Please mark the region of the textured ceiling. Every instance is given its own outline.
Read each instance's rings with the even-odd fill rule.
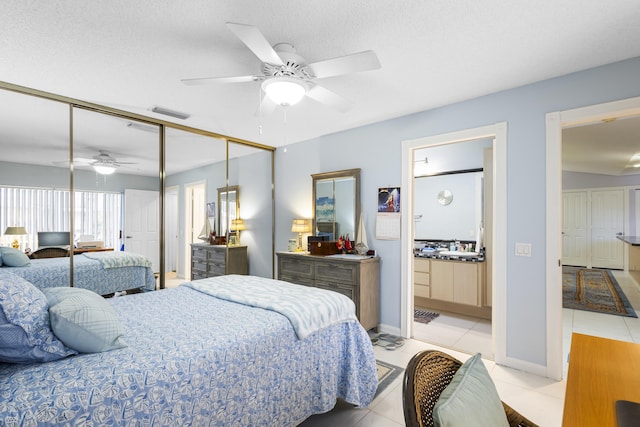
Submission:
[[[534,2],[495,0],[434,1],[410,0],[401,2],[370,0],[309,2],[305,1],[192,0],[181,2],[165,0],[53,1],[3,0],[0,18],[0,80],[164,119],[148,109],[157,105],[192,114],[183,124],[270,145],[278,146],[424,110],[604,64],[640,56],[640,1],[620,0],[607,3],[597,0],[541,0]],[[282,106],[266,116],[257,113],[261,95],[259,82],[187,87],[179,79],[253,74],[259,72],[261,62],[224,26],[227,21],[256,25],[270,43],[290,42],[309,63],[367,50],[377,52],[382,69],[323,79],[322,85],[354,103],[349,112],[341,113],[308,98],[284,112]]]

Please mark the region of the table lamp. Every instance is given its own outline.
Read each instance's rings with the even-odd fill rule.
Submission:
[[[309,220],[305,219],[294,219],[292,225],[291,231],[298,234],[298,244],[296,250],[299,251],[303,251],[302,244],[302,233],[307,233],[311,231]]]
[[[7,227],[4,234],[7,235],[19,236],[23,235],[27,235],[27,233],[25,227],[22,227],[15,226],[11,227]],[[17,237],[15,237],[11,244],[11,246],[15,249],[19,249],[20,247],[20,243]]]
[[[246,230],[246,228],[243,220],[241,219],[233,219],[231,223],[230,230],[230,231],[235,232],[236,232],[236,245],[240,245],[240,231]]]

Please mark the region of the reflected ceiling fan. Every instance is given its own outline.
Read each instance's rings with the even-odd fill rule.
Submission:
[[[91,166],[98,173],[104,175],[109,175],[114,173],[118,167],[124,165],[137,164],[134,162],[122,162],[117,160],[109,154],[107,150],[98,150],[99,154],[90,158],[83,158],[81,157],[73,159],[74,164],[81,166],[84,165]]]
[[[266,95],[262,101],[262,111],[271,109],[276,105],[288,106],[296,104],[305,96],[344,112],[350,107],[350,101],[318,84],[316,80],[350,73],[380,69],[381,65],[375,53],[370,50],[313,63],[307,64],[304,58],[296,53],[295,47],[288,43],[279,43],[272,47],[258,28],[251,25],[227,22],[227,26],[263,63],[261,68],[262,74],[241,76],[223,77],[193,78],[180,80],[187,85],[200,85],[214,83],[239,83],[257,81],[262,81],[262,89]]]

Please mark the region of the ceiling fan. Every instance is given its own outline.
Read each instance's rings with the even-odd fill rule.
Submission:
[[[133,162],[122,162],[118,161],[105,150],[98,150],[99,154],[90,158],[83,158],[81,157],[73,159],[74,164],[81,166],[83,165],[92,166],[97,173],[104,175],[109,175],[114,173],[118,167],[123,166],[121,165],[136,164]]]
[[[261,74],[240,76],[224,77],[193,78],[180,80],[187,85],[200,85],[212,83],[239,83],[257,81],[262,81],[262,89],[266,95],[262,103],[262,110],[273,108],[276,105],[288,106],[297,103],[305,96],[344,112],[350,107],[350,102],[341,96],[316,83],[316,79],[331,77],[357,72],[379,69],[381,65],[375,53],[370,50],[326,60],[308,64],[303,57],[297,54],[295,48],[290,43],[279,43],[272,47],[258,28],[251,25],[227,22],[227,27],[262,61]],[[268,104],[266,100],[274,101]]]

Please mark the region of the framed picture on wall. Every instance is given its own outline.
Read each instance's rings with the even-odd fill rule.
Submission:
[[[209,202],[211,203],[207,203],[207,216],[210,218],[215,217],[216,210],[215,209],[215,202]]]
[[[386,188],[379,188],[378,193],[378,212],[391,212],[400,213],[400,187],[388,187]]]

